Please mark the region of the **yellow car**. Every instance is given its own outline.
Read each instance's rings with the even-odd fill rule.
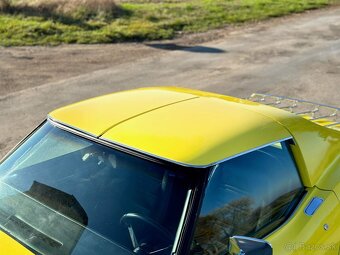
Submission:
[[[0,162],[0,255],[27,255],[31,254],[54,255],[183,255],[187,254],[278,255],[338,255],[340,236],[340,131],[340,126],[336,119],[339,109],[292,99],[255,94],[248,100],[194,90],[175,88],[148,88],[116,93],[84,101],[52,111],[45,121]]]

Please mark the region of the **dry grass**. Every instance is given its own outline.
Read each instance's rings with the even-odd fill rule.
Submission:
[[[3,11],[7,11],[10,5],[8,1],[9,0],[0,0],[0,12]]]
[[[117,7],[114,0],[36,0],[34,1],[26,1],[26,3],[34,7],[45,9],[50,9],[48,10],[66,14],[70,14],[76,12],[79,8],[83,8],[88,10],[92,10],[94,12],[109,12],[114,11]]]
[[[84,19],[96,17],[105,18],[111,18],[117,13],[119,9],[114,0],[21,0],[12,2],[11,7],[14,12],[22,12],[35,14],[39,13],[45,15],[51,15],[69,17],[80,19]],[[0,0],[1,1],[10,1],[8,0]]]
[[[172,4],[181,3],[190,2],[193,0],[118,0],[116,1],[119,5],[119,3],[124,3],[141,4],[153,3],[162,4]]]

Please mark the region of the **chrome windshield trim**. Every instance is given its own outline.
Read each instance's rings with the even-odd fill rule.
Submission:
[[[181,162],[173,160],[150,153],[133,147],[120,143],[111,141],[111,140],[103,138],[99,138],[99,140],[107,142],[115,145],[120,147],[128,149],[128,150],[137,152],[141,154],[147,155],[147,156],[155,158],[178,165],[185,167],[196,168],[200,169],[203,168],[207,168],[211,166],[213,166],[216,164],[202,165],[194,165],[188,164]]]
[[[103,138],[98,138],[99,140],[108,142],[108,143],[140,153],[155,158],[172,163],[186,167],[195,168],[207,168],[212,167],[229,160],[243,155],[266,147],[274,144],[293,139],[292,137],[288,137],[283,139],[277,140],[273,142],[259,146],[249,150],[245,151],[242,152],[223,159],[206,165],[194,165],[181,162],[173,160],[153,154],[124,144],[116,142]]]
[[[92,134],[83,132],[83,131],[70,126],[63,123],[61,123],[50,118],[46,120],[52,125],[65,131],[76,135],[84,138],[111,148],[116,149],[135,156],[159,163],[165,163],[160,160],[160,159],[156,157],[152,157],[146,154],[131,150],[129,148],[115,144],[111,142],[100,139]]]
[[[53,119],[49,114],[46,119],[52,124],[56,126],[58,126],[62,128],[68,128],[68,130],[72,131],[76,131],[79,135],[84,134],[93,138],[97,138],[99,137],[89,132],[87,132],[76,127],[65,123],[58,120]]]
[[[229,160],[243,155],[263,148],[271,145],[289,140],[293,140],[293,137],[291,136],[268,143],[239,153],[211,163],[204,165],[197,165],[189,164],[163,157],[135,148],[124,144],[100,137],[98,137],[90,133],[84,132],[84,131],[69,125],[53,119],[48,115],[48,121],[54,125],[65,130],[83,137],[88,138],[92,140],[105,145],[111,147],[118,149],[128,150],[129,152],[133,152],[149,157],[172,163],[178,165],[186,167],[195,168],[206,168],[214,166]]]
[[[208,183],[209,183],[215,172],[219,165],[215,165],[211,170],[209,175],[208,178]]]
[[[191,199],[193,191],[191,190],[192,189],[188,190],[184,206],[180,221],[179,226],[177,230],[173,247],[171,254],[176,254],[178,249],[180,239],[183,234],[185,221],[188,213],[189,207],[189,203]]]

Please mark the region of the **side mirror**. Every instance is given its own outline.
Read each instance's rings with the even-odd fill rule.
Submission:
[[[229,254],[232,255],[272,255],[273,253],[271,245],[267,242],[263,240],[259,239],[246,237],[242,236],[234,236],[229,238]]]

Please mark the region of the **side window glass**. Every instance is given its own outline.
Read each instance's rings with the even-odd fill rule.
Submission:
[[[207,187],[195,233],[191,254],[225,254],[228,244],[229,237],[236,235],[241,235],[260,238],[268,234],[287,219],[299,200],[304,189],[289,149],[289,142],[283,142],[274,144],[227,161],[219,165],[214,171]]]

